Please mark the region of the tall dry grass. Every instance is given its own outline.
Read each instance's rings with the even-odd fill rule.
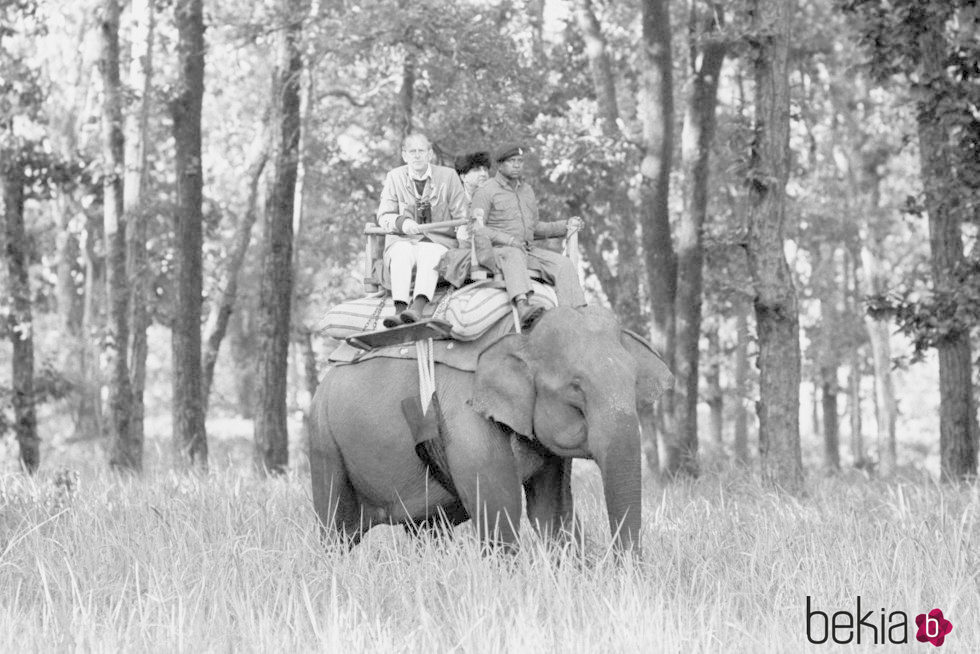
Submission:
[[[859,594],[863,607],[916,614],[939,606],[954,625],[943,652],[980,652],[980,593],[978,589],[978,495],[977,488],[810,478],[809,497],[797,500],[763,490],[746,474],[727,472],[659,489],[647,485],[643,559],[618,563],[605,548],[609,541],[597,477],[587,465],[576,475],[575,488],[588,539],[585,557],[570,551],[548,551],[525,529],[520,554],[482,557],[469,526],[458,527],[454,541],[416,540],[398,528],[378,527],[352,552],[321,544],[315,528],[307,476],[267,481],[230,468],[201,477],[154,473],[142,479],[115,478],[103,473],[83,473],[79,479],[46,473],[35,480],[18,475],[0,476],[0,652],[62,651],[155,652],[255,651],[260,652],[719,652],[892,651],[878,646],[808,646],[803,614],[807,594],[822,611],[853,610]],[[910,629],[908,650],[931,651],[931,645],[914,642],[914,623]]]

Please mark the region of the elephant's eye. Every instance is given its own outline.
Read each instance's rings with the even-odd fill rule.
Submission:
[[[569,403],[580,409],[584,408],[585,400],[585,395],[580,382],[577,380],[573,380],[566,386],[566,398]]]

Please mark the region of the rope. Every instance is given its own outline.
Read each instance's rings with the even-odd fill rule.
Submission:
[[[386,306],[387,300],[382,296],[375,309],[369,319],[364,331],[374,331],[376,327],[381,314]]]
[[[430,405],[432,396],[435,390],[433,343],[433,339],[429,338],[421,341],[416,342],[420,394],[423,416],[427,413]]]

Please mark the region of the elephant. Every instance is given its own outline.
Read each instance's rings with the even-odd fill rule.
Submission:
[[[541,534],[568,534],[575,530],[570,479],[572,458],[592,458],[599,466],[614,545],[622,551],[639,551],[641,523],[641,415],[674,381],[669,368],[644,339],[622,328],[615,314],[604,307],[559,307],[547,310],[529,331],[504,335],[480,352],[474,373],[436,363],[435,386],[441,412],[445,453],[456,495],[434,481],[416,452],[408,423],[401,410],[401,399],[419,394],[417,361],[379,357],[358,363],[328,368],[317,389],[311,404],[310,458],[313,503],[323,534],[341,534],[353,547],[368,529],[377,524],[421,525],[439,519],[454,525],[473,517],[483,543],[515,547],[522,513],[522,487],[529,520]]]

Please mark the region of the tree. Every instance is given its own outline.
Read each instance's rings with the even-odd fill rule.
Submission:
[[[785,188],[789,171],[789,100],[788,61],[792,6],[784,0],[754,0],[751,4],[752,29],[750,43],[755,82],[755,112],[748,175],[748,230],[747,253],[755,295],[754,300],[759,351],[758,358],[760,397],[757,406],[762,476],[766,483],[794,492],[802,491],[803,480],[799,433],[800,348],[797,297],[783,249],[785,214]]]
[[[712,2],[706,8],[692,0],[689,21],[689,45],[692,82],[685,110],[681,140],[681,161],[683,170],[685,208],[677,228],[677,279],[675,305],[676,350],[674,355],[675,389],[674,413],[681,457],[667,457],[668,472],[697,474],[699,374],[703,282],[702,278],[704,254],[703,233],[708,206],[710,153],[715,134],[717,94],[719,78],[727,47],[718,34],[725,14],[721,4]]]
[[[216,364],[221,344],[225,337],[238,294],[239,278],[251,240],[251,233],[258,216],[258,189],[260,180],[268,159],[268,146],[263,139],[255,156],[248,168],[246,176],[248,183],[248,198],[244,215],[239,219],[227,257],[227,265],[209,317],[206,344],[203,356],[203,373],[202,396],[203,407],[207,408]]]
[[[672,370],[675,354],[675,304],[677,280],[677,261],[671,238],[668,203],[673,144],[673,83],[669,0],[643,0],[641,17],[640,66],[638,100],[641,107],[642,125],[641,196],[642,238],[652,310],[652,341]],[[666,454],[665,470],[680,470],[682,460],[695,461],[696,451],[689,451],[690,443],[679,443],[673,417],[674,392],[667,391],[660,402]]]
[[[929,221],[933,280],[938,287],[955,287],[965,266],[961,212],[970,204],[959,187],[951,197],[948,180],[964,182],[948,146],[963,137],[944,114],[944,102],[957,99],[958,89],[949,89],[946,72],[948,58],[945,25],[950,16],[948,7],[934,7],[930,2],[924,16],[920,16],[920,32],[914,45],[921,68],[920,82],[915,86],[919,107],[917,119],[921,168]],[[969,331],[958,327],[950,331],[938,345],[940,378],[940,429],[941,477],[947,481],[972,478],[977,474],[978,429],[972,379],[973,362]],[[974,145],[980,144],[979,134],[974,122],[972,129]],[[975,68],[975,63],[964,62]]]
[[[132,399],[127,352],[129,333],[129,295],[126,268],[126,225],[123,207],[124,140],[123,135],[119,48],[119,27],[121,8],[118,0],[105,0],[102,10],[101,27],[103,49],[100,64],[103,86],[102,127],[103,157],[103,205],[106,248],[106,288],[108,307],[108,321],[104,349],[109,375],[110,466],[126,470],[140,470],[142,457],[142,439],[132,437]]]
[[[892,304],[905,330],[915,334],[917,351],[933,345],[938,351],[940,379],[940,429],[941,479],[951,481],[973,478],[977,473],[978,429],[972,374],[973,366],[970,330],[976,323],[978,308],[972,283],[976,263],[965,260],[962,224],[975,218],[980,202],[977,190],[980,186],[980,126],[974,114],[980,95],[976,62],[980,52],[975,33],[975,3],[970,0],[902,0],[887,3],[880,0],[841,0],[841,5],[861,18],[862,41],[871,55],[870,68],[881,82],[901,75],[909,80],[915,102],[921,178],[924,191],[922,207],[928,216],[933,296],[923,301],[900,301]]]
[[[146,361],[148,352],[147,331],[150,321],[147,305],[149,294],[149,266],[147,250],[147,215],[145,199],[148,179],[147,168],[149,145],[149,122],[152,94],[153,62],[152,57],[155,32],[155,0],[132,0],[132,16],[135,23],[131,40],[132,50],[130,57],[129,90],[137,95],[135,107],[127,113],[125,124],[125,172],[123,190],[123,208],[126,218],[126,274],[129,281],[129,334],[128,353],[131,393],[131,411],[130,438],[127,443],[132,451],[125,455],[130,459],[141,459],[144,436]]]
[[[205,45],[202,0],[175,0],[175,15],[178,34],[178,93],[171,104],[176,152],[175,158],[177,197],[177,208],[175,218],[175,269],[177,293],[172,330],[173,376],[173,433],[179,461],[207,467],[207,445],[201,387],[202,243],[202,161],[201,112],[204,88]]]
[[[31,473],[35,472],[40,462],[40,455],[35,406],[34,351],[33,321],[27,259],[27,240],[24,222],[25,179],[22,162],[17,157],[8,158],[9,149],[4,155],[4,164],[0,174],[2,184],[5,228],[5,250],[9,279],[11,307],[5,327],[13,347],[12,368],[12,402],[14,410],[14,429],[20,452],[20,460],[25,470]]]
[[[293,271],[292,257],[294,205],[298,168],[301,119],[300,112],[300,90],[302,67],[302,32],[305,10],[283,1],[284,17],[287,21],[280,48],[280,62],[277,73],[279,81],[275,110],[277,126],[271,189],[267,200],[264,225],[265,245],[260,294],[259,321],[260,341],[258,411],[255,422],[256,463],[260,469],[275,474],[284,473],[288,465],[288,441],[286,400]]]
[[[616,243],[617,263],[615,276],[604,265],[598,238],[588,233],[583,235],[584,243],[590,251],[590,261],[600,277],[611,304],[625,327],[638,332],[644,332],[644,310],[641,302],[640,283],[642,267],[636,242],[636,212],[628,196],[628,188],[617,175],[602,176],[603,182],[592,196],[600,196],[605,202],[589,203],[594,213],[599,209],[610,215],[603,222],[612,227],[613,239]],[[612,63],[609,55],[607,42],[595,13],[592,0],[579,0],[577,8],[577,22],[583,38],[597,107],[603,146],[613,154],[622,147],[624,136],[619,128],[622,122],[619,112]],[[578,200],[574,213],[580,214],[586,203]]]

